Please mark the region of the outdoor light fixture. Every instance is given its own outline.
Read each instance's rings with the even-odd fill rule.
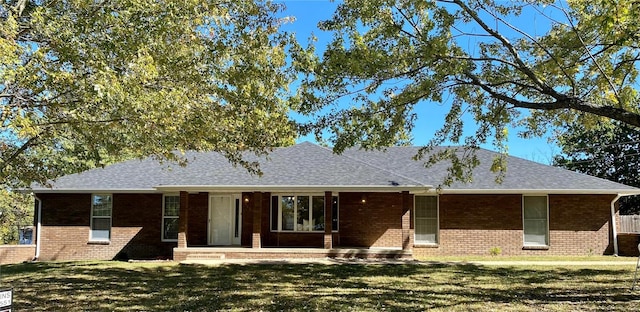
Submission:
[[[245,203],[248,203],[249,201],[249,197],[245,197],[244,200]]]

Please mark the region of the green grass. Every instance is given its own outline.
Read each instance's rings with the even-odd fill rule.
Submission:
[[[538,261],[542,262],[553,261],[564,261],[577,262],[581,261],[590,262],[633,262],[637,261],[637,257],[625,257],[621,256],[619,257],[599,255],[569,256],[533,256],[527,255],[525,256],[441,256],[425,257],[419,258],[419,260],[426,261],[455,261],[462,262],[485,261]]]
[[[559,267],[533,266],[484,266],[468,264],[346,264],[334,265],[312,264],[229,264],[217,266],[183,266],[171,262],[151,263],[97,262],[52,262],[9,265],[1,266],[0,287],[14,287],[14,310],[19,311],[289,311],[420,311],[430,309],[437,311],[592,311],[635,311],[640,305],[640,291],[630,292],[635,265]]]

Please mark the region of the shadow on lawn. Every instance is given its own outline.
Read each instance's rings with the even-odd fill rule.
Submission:
[[[325,265],[319,264],[222,265],[217,267],[197,266],[184,266],[167,263],[161,264],[134,264],[115,262],[38,263],[2,266],[0,286],[14,286],[14,308],[19,311],[86,310],[208,311],[223,310],[264,310],[268,311],[323,310],[422,310],[432,308],[466,310],[470,307],[493,309],[503,307],[566,304],[573,310],[590,309],[623,310],[637,307],[640,296],[629,291],[633,271],[617,268],[587,269],[495,267],[485,267],[473,265],[431,264],[427,265],[407,264],[398,265],[368,264]]]

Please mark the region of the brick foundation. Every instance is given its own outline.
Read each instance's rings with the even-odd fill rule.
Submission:
[[[0,264],[10,264],[21,263],[27,261],[33,260],[35,255],[36,245],[0,245]]]

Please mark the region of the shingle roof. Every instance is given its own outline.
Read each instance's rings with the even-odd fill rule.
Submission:
[[[289,147],[277,148],[267,157],[248,156],[248,161],[259,161],[263,176],[249,174],[244,168],[232,166],[224,156],[214,152],[189,152],[185,155],[189,162],[185,168],[174,164],[162,164],[152,158],[127,161],[62,177],[52,182],[52,188],[33,186],[34,192],[91,191],[154,191],[172,189],[243,189],[248,191],[262,189],[292,189],[313,188],[329,190],[346,188],[377,189],[431,189],[443,181],[448,164],[440,163],[425,169],[423,163],[412,159],[420,147],[390,147],[383,151],[366,151],[358,149],[351,149],[338,156],[329,149],[306,142]],[[614,194],[623,192],[640,193],[639,189],[563,169],[540,164],[515,157],[508,157],[508,172],[502,184],[495,183],[495,174],[488,169],[496,153],[480,149],[477,154],[482,164],[474,171],[472,184],[455,183],[443,191],[488,191],[497,190],[538,191],[559,190],[610,193]]]
[[[474,169],[471,183],[454,182],[451,186],[444,187],[444,190],[459,190],[463,191],[474,190],[510,190],[547,191],[551,190],[584,191],[610,190],[614,193],[622,193],[626,191],[638,193],[640,189],[603,179],[552,166],[546,165],[512,156],[507,157],[507,168],[506,175],[502,183],[496,183],[496,173],[490,170],[493,159],[500,154],[484,149],[479,149],[476,154],[480,162],[479,166]],[[443,182],[451,163],[444,161],[424,169],[424,161],[410,161],[417,154],[420,147],[390,147],[382,151],[366,151],[355,149],[347,150],[343,155],[377,166],[381,166],[392,172],[399,172],[408,177],[420,181],[429,181],[436,185]]]

